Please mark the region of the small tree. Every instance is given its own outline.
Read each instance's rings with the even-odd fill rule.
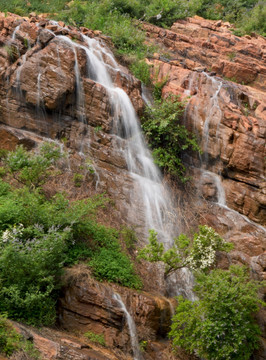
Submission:
[[[140,250],[138,258],[141,258],[151,262],[155,262],[162,261],[165,265],[165,276],[167,276],[171,273],[181,268],[186,267],[190,268],[192,270],[206,270],[214,264],[216,259],[216,251],[229,251],[233,248],[232,244],[224,241],[222,237],[218,234],[211,227],[205,226],[199,226],[199,232],[194,234],[194,238],[191,241],[187,235],[182,234],[178,237],[174,239],[174,245],[166,251],[163,244],[158,242],[157,238],[157,234],[154,230],[150,230],[149,243],[147,246]]]
[[[248,273],[245,268],[238,266],[231,266],[229,270],[225,271],[219,269],[213,270],[208,274],[199,273],[196,277],[197,284],[194,290],[200,300],[193,302],[179,297],[176,312],[173,318],[170,335],[172,337],[174,347],[180,346],[191,353],[195,352],[199,356],[209,360],[248,360],[255,348],[258,348],[258,338],[260,330],[254,319],[253,314],[257,312],[260,304],[265,304],[258,298],[258,289],[263,285],[255,281],[250,281]]]

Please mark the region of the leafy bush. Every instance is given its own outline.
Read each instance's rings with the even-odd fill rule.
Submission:
[[[73,177],[74,183],[76,187],[80,187],[81,186],[84,179],[84,176],[83,175],[79,173],[75,173]]]
[[[24,340],[21,335],[18,334],[16,330],[12,327],[11,323],[7,320],[5,315],[0,315],[0,354],[5,354],[3,355],[9,356],[18,351],[23,351],[24,355],[28,355],[32,360],[40,358],[38,352],[29,341]]]
[[[4,354],[8,356],[19,349],[20,337],[18,333],[12,328],[11,324],[7,321],[5,316],[1,315],[0,316],[0,353]]]
[[[242,16],[237,23],[237,27],[238,27],[236,35],[240,35],[249,34],[252,32],[256,32],[262,34],[260,35],[266,36],[266,5],[265,1],[258,1],[258,2],[254,7],[253,9],[244,11]]]
[[[138,239],[136,233],[133,228],[128,227],[124,226],[123,225],[120,231],[122,238],[122,239],[125,244],[127,249],[132,250],[130,249],[134,249]]]
[[[140,60],[133,63],[130,67],[131,72],[133,73],[135,77],[142,81],[145,85],[150,85],[151,81],[150,76],[150,71],[149,66],[144,60]]]
[[[58,287],[60,274],[61,274],[65,258],[66,246],[66,241],[69,236],[70,229],[61,229],[54,227],[45,232],[42,226],[31,226],[26,228],[21,224],[18,226],[14,226],[8,230],[4,231],[0,239],[0,308],[1,312],[7,312],[10,317],[23,321],[37,325],[43,324],[48,325],[53,324],[55,320],[55,309],[56,295],[55,291]]]
[[[99,249],[89,264],[92,268],[94,276],[99,280],[105,280],[117,283],[121,285],[137,289],[140,289],[142,286],[140,279],[134,274],[133,270],[133,266],[128,257],[124,254],[113,249],[103,248]]]
[[[142,126],[149,144],[153,150],[153,156],[156,163],[171,175],[178,176],[182,181],[186,181],[185,172],[186,170],[181,158],[184,150],[190,149],[194,151],[201,151],[197,144],[195,136],[190,133],[181,122],[181,118],[184,111],[184,103],[180,102],[179,97],[170,96],[165,100],[159,100],[155,101],[154,107],[146,107],[145,116]]]
[[[199,233],[194,234],[193,240],[190,240],[188,236],[182,234],[177,238],[174,239],[174,245],[166,251],[163,244],[158,242],[157,238],[157,234],[154,230],[150,230],[149,244],[139,251],[138,258],[141,258],[151,262],[156,262],[161,261],[166,265],[165,270],[165,274],[166,276],[180,268],[187,267],[193,270],[207,270],[215,263],[217,251],[229,251],[232,249],[233,245],[224,241],[213,229],[205,225],[203,226],[199,226]]]
[[[97,334],[91,331],[89,331],[84,334],[85,338],[86,337],[91,341],[97,344],[99,344],[103,346],[106,346],[104,335],[100,334]]]
[[[26,151],[22,146],[18,146],[16,150],[9,153],[5,160],[5,165],[7,169],[18,182],[28,186],[29,188],[34,189],[39,187],[45,183],[50,174],[49,170],[52,165],[56,163],[56,162],[62,155],[59,148],[55,144],[51,143],[44,143],[41,147],[39,153],[34,153]]]
[[[209,360],[248,360],[255,348],[258,348],[258,337],[260,333],[259,327],[255,322],[253,316],[259,309],[259,305],[263,304],[258,295],[258,290],[262,285],[255,281],[249,281],[249,277],[247,271],[243,267],[237,266],[231,266],[228,271],[220,270],[212,270],[209,275],[203,274],[198,275],[195,288],[195,292],[199,299],[194,302],[179,297],[176,312],[173,318],[170,335],[173,339],[173,345],[182,347],[191,353],[195,352],[199,356]]]

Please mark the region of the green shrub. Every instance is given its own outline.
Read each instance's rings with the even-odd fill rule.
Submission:
[[[1,353],[8,356],[15,352],[15,351],[19,350],[21,337],[20,336],[12,327],[10,323],[7,321],[5,316],[1,315],[0,316],[0,353]]]
[[[133,63],[130,67],[131,72],[133,73],[135,77],[142,81],[145,85],[150,85],[151,82],[149,65],[143,60],[141,60]]]
[[[137,236],[135,230],[132,228],[124,226],[123,225],[120,231],[122,238],[122,240],[125,244],[127,249],[132,250],[130,249],[134,249],[138,239],[137,240]]]
[[[140,280],[134,273],[133,266],[126,254],[122,253],[120,249],[106,248],[100,248],[96,253],[92,259],[89,264],[92,268],[93,273],[96,278],[100,280],[105,280],[121,284],[121,285],[133,288],[140,289],[142,285]]]
[[[259,309],[259,305],[263,304],[258,295],[258,289],[263,285],[253,281],[249,281],[249,277],[247,271],[243,267],[237,266],[231,266],[229,270],[213,270],[209,275],[203,274],[198,275],[195,288],[195,292],[199,299],[194,302],[179,297],[175,315],[172,320],[171,331],[169,335],[172,337],[174,347],[180,346],[191,353],[195,352],[198,356],[210,360],[248,360],[255,348],[258,348],[258,339],[260,332],[259,328],[255,321],[253,316]]]
[[[24,356],[28,359],[28,355],[31,360],[39,359],[39,355],[38,350],[34,349],[33,344],[29,341],[24,340],[20,334],[18,334],[16,330],[12,327],[11,323],[7,320],[6,315],[0,313],[0,354],[3,354],[9,357],[9,356],[18,351],[23,352]]]
[[[51,167],[62,155],[59,148],[53,143],[44,143],[41,147],[38,153],[29,152],[24,149],[23,146],[18,146],[15,151],[9,152],[5,160],[5,165],[7,169],[18,182],[28,186],[29,188],[34,189],[39,187],[44,184],[47,179],[50,175],[49,170]]]
[[[245,11],[242,16],[236,24],[238,28],[236,29],[235,34],[236,35],[241,36],[245,34],[249,34],[252,32],[256,32],[264,36],[266,36],[266,5],[265,1],[258,1],[256,5],[255,5],[253,9]]]
[[[100,267],[95,273],[98,278],[118,282],[126,286],[138,286],[140,282],[134,273],[132,264],[127,256],[121,252],[121,248],[118,239],[120,234],[115,230],[96,223],[97,208],[104,207],[108,200],[103,195],[97,195],[92,198],[71,202],[62,194],[58,194],[47,200],[36,186],[35,177],[30,175],[30,180],[22,189],[12,189],[7,183],[0,179],[0,312],[6,312],[10,318],[36,325],[50,325],[54,323],[56,314],[55,307],[60,287],[60,278],[64,266],[73,264],[80,260],[91,260],[92,268],[100,260],[102,268],[104,260],[99,257],[106,249],[109,253],[109,259],[114,257],[112,271],[118,273],[108,277]],[[12,176],[21,178],[22,171],[27,168],[28,174],[32,174],[32,168],[35,168],[37,159],[44,159],[43,175],[57,157],[57,150],[49,146],[44,145],[38,154],[32,154],[27,152],[21,147],[7,155],[7,165]],[[125,272],[122,267],[126,267]]]
[[[99,344],[103,346],[106,346],[105,339],[103,334],[97,334],[91,331],[89,331],[84,334],[85,338],[86,337],[91,341],[97,344]]]
[[[171,96],[164,100],[159,100],[155,101],[154,107],[146,107],[144,120],[142,124],[143,129],[149,144],[153,151],[153,156],[156,163],[163,169],[170,174],[179,177],[183,182],[187,180],[185,176],[186,169],[182,161],[182,155],[185,150],[201,151],[200,150],[194,135],[189,132],[181,122],[182,115],[184,111],[184,103],[180,102],[179,98]]]
[[[47,325],[53,324],[55,320],[56,291],[59,285],[59,280],[62,270],[65,258],[66,246],[66,241],[69,237],[70,229],[61,229],[54,227],[45,232],[42,226],[31,226],[26,228],[21,224],[3,232],[0,241],[0,311],[8,313],[9,317],[36,325],[42,324]]]
[[[79,187],[81,186],[83,181],[84,181],[84,177],[83,175],[79,173],[75,173],[73,177],[75,187]]]

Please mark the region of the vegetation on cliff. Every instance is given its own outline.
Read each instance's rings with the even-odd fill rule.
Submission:
[[[29,341],[25,340],[13,327],[11,323],[7,320],[5,315],[0,315],[0,354],[3,354],[9,357],[11,354],[19,352],[20,358],[35,360],[39,359],[39,355],[38,351],[34,349],[33,344]]]
[[[191,353],[195,353],[199,356],[209,360],[248,360],[255,349],[259,347],[258,340],[261,332],[257,323],[254,317],[263,303],[258,296],[258,291],[263,285],[260,283],[250,279],[247,269],[240,266],[231,266],[228,271],[219,269],[213,270],[208,274],[198,273],[196,277],[196,285],[193,290],[199,299],[193,302],[179,297],[175,315],[172,320],[171,331],[169,335],[173,338],[173,345],[176,347],[181,346]]]
[[[194,135],[187,130],[185,126],[181,124],[182,117],[185,107],[185,103],[180,101],[181,100],[177,97],[170,96],[166,99],[155,100],[153,107],[146,107],[144,120],[142,124],[143,129],[149,144],[151,146],[154,159],[158,166],[171,175],[179,177],[184,182],[189,179],[185,176],[186,172],[186,169],[182,159],[183,152],[190,150],[199,152],[200,150]]]
[[[33,11],[40,13],[55,13],[56,17],[78,26],[81,25],[93,29],[102,31],[106,34],[110,35],[116,46],[122,51],[137,52],[142,51],[146,48],[143,44],[143,35],[135,20],[143,20],[164,27],[169,27],[178,19],[183,18],[197,14],[209,19],[221,19],[235,23],[238,28],[240,33],[249,33],[255,31],[266,36],[266,6],[265,1],[259,0],[191,0],[187,1],[181,0],[155,0],[151,1],[141,0],[104,0],[98,1],[94,0],[90,1],[78,0],[69,1],[65,0],[45,1],[33,0],[29,2],[25,0],[2,0],[0,6],[0,11],[8,11],[22,15],[27,15]]]
[[[199,226],[199,232],[194,234],[193,240],[183,234],[174,240],[174,244],[170,249],[165,250],[163,244],[158,242],[156,232],[150,230],[149,244],[139,251],[139,257],[150,262],[164,262],[166,276],[184,267],[188,268],[193,271],[196,284],[193,289],[198,299],[194,302],[179,296],[176,312],[172,319],[171,331],[169,335],[173,340],[173,347],[181,347],[192,353],[210,360],[248,360],[253,352],[258,346],[258,340],[261,332],[253,315],[259,311],[261,305],[266,305],[259,298],[258,291],[265,285],[261,282],[251,280],[247,270],[240,266],[231,266],[228,270],[214,269],[217,251],[230,251],[233,245],[224,241],[212,228],[205,226]]]
[[[61,153],[52,144],[44,144],[38,153],[29,153],[21,147],[6,155],[4,160],[5,178],[15,185],[14,180],[24,186],[18,188],[10,186],[6,181],[0,180],[0,313],[6,312],[10,318],[15,319],[36,325],[49,325],[54,323],[56,316],[55,307],[58,295],[63,267],[74,263],[81,259],[87,262],[92,272],[98,279],[116,282],[122,285],[137,288],[141,287],[141,283],[138,277],[134,274],[134,270],[129,258],[121,249],[119,242],[119,234],[117,230],[103,226],[96,221],[96,215],[98,207],[103,207],[108,200],[101,196],[70,202],[64,194],[57,194],[50,198],[46,198],[42,191],[41,183],[56,170],[52,168]]]

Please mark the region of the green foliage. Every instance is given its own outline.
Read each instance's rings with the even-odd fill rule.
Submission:
[[[179,177],[183,182],[187,180],[185,173],[186,170],[181,158],[185,150],[200,151],[199,146],[197,144],[195,136],[190,133],[181,123],[181,118],[184,111],[184,103],[180,102],[179,97],[170,96],[165,100],[159,100],[155,101],[154,107],[147,107],[145,111],[145,117],[142,126],[149,144],[153,150],[153,156],[156,163],[167,172],[172,175]]]
[[[5,176],[7,172],[5,168],[1,166],[0,167],[0,178]]]
[[[53,0],[52,2],[45,0],[33,0],[29,1],[21,0],[1,0],[0,5],[0,10],[4,12],[5,12],[9,11],[22,16],[28,15],[30,12],[35,11],[40,13],[49,12],[51,13],[59,11],[63,9],[67,1],[65,0]]]
[[[133,266],[129,259],[121,250],[117,242],[117,246],[112,247],[108,248],[101,248],[97,251],[92,259],[89,264],[92,268],[94,276],[99,280],[105,280],[123,285],[131,288],[140,289],[142,286],[140,279],[135,275],[133,270]]]
[[[18,146],[15,151],[10,152],[4,161],[7,169],[18,182],[28,186],[29,188],[34,189],[39,187],[44,184],[47,179],[51,174],[49,170],[51,167],[62,155],[59,148],[55,144],[51,143],[44,143],[41,147],[38,153],[31,153],[25,150],[22,146]]]
[[[128,249],[130,250],[135,248],[135,244],[137,243],[137,237],[136,233],[133,228],[128,227],[124,226],[123,226],[120,231],[122,238],[122,239],[125,244],[127,248]]]
[[[0,160],[5,159],[6,158],[8,154],[8,150],[4,149],[0,149]]]
[[[234,61],[235,57],[236,57],[236,53],[234,52],[230,52],[229,54],[228,52],[228,57],[230,61]]]
[[[154,0],[150,2],[145,7],[145,15],[144,19],[159,26],[166,27],[170,26],[178,19],[183,18],[194,15],[198,9],[200,5],[200,0],[191,0],[187,1],[179,0]]]
[[[9,356],[18,351],[23,351],[25,357],[27,355],[32,359],[38,359],[39,355],[30,342],[23,339],[21,335],[18,334],[12,326],[10,322],[6,319],[6,315],[0,313],[0,354],[4,355]]]
[[[150,76],[150,71],[149,66],[144,60],[140,60],[133,63],[130,67],[131,72],[133,73],[135,77],[142,81],[145,85],[150,85],[151,81]]]
[[[45,179],[46,172],[59,156],[57,149],[45,144],[37,155],[29,153],[21,147],[7,155],[6,161],[10,174],[20,179],[27,179],[21,175],[26,168],[28,176],[25,187],[18,189],[13,189],[0,178],[0,312],[6,312],[10,318],[36,325],[50,325],[54,323],[56,314],[55,307],[60,287],[60,278],[64,266],[73,264],[80,260],[90,260],[93,271],[98,278],[118,282],[123,285],[135,287],[141,283],[134,273],[133,267],[128,257],[122,252],[118,239],[118,231],[96,223],[96,212],[99,207],[104,207],[107,200],[102,195],[87,199],[71,202],[62,194],[58,194],[47,200],[37,187]],[[112,272],[110,276],[103,271],[104,263],[104,249],[108,260],[113,259]],[[43,162],[43,176],[41,181],[31,169],[36,169],[38,159]]]
[[[162,90],[166,83],[167,83],[168,79],[168,77],[165,78],[159,81],[158,78],[159,69],[157,69],[155,75],[155,79],[156,79],[154,83],[153,84],[153,96],[155,100],[162,101]]]
[[[84,177],[83,175],[79,173],[75,173],[73,177],[74,183],[74,184],[76,187],[80,187],[81,186],[83,181],[84,181]]]
[[[247,271],[243,267],[237,266],[231,266],[229,270],[213,270],[208,274],[199,274],[197,278],[197,284],[195,287],[195,292],[199,299],[194,302],[179,297],[176,312],[173,318],[170,335],[173,339],[173,343],[174,347],[181,346],[191,353],[195,352],[199,356],[209,360],[248,360],[254,349],[258,348],[258,337],[260,333],[259,327],[255,322],[253,316],[259,309],[259,305],[263,304],[258,295],[258,289],[264,285],[254,281],[249,281],[249,277]]]
[[[8,356],[19,349],[19,345],[21,339],[18,333],[12,328],[11,324],[7,321],[5,316],[1,315],[0,316],[0,353],[1,353]]]
[[[166,276],[180,268],[187,267],[193,270],[207,270],[215,263],[217,251],[230,251],[233,247],[233,245],[224,241],[213,229],[205,225],[203,226],[199,226],[199,232],[194,234],[193,240],[190,240],[188,236],[182,234],[178,237],[174,239],[174,245],[166,251],[163,244],[158,242],[157,234],[154,230],[150,230],[149,244],[139,251],[138,259],[139,258],[146,260],[150,262],[155,262],[162,261],[165,265],[165,274]]]
[[[6,51],[8,55],[9,60],[12,64],[15,61],[18,56],[18,51],[16,47],[9,45],[5,45],[4,48]]]
[[[242,16],[237,23],[238,29],[238,33],[234,33],[240,36],[246,34],[244,33],[249,34],[253,32],[256,32],[264,36],[266,36],[266,5],[265,1],[258,1],[254,8],[250,10],[246,10],[243,14]]]
[[[143,340],[139,343],[139,347],[141,351],[141,352],[145,352],[147,348],[148,344],[148,341],[144,340]]]
[[[202,4],[198,12],[198,13],[204,17],[216,20],[221,19],[233,22],[237,20],[246,9],[250,9],[256,4],[257,0],[202,0]]]
[[[43,324],[48,325],[53,324],[55,320],[55,312],[56,292],[59,282],[59,278],[64,263],[66,247],[66,241],[69,237],[70,229],[61,229],[54,227],[45,232],[42,226],[30,226],[25,228],[22,224],[15,226],[3,232],[0,241],[0,310],[8,313],[9,317],[22,321],[37,325]]]
[[[91,331],[89,331],[84,334],[85,338],[86,337],[91,341],[97,344],[99,344],[103,346],[106,346],[105,339],[103,334],[97,334]]]

